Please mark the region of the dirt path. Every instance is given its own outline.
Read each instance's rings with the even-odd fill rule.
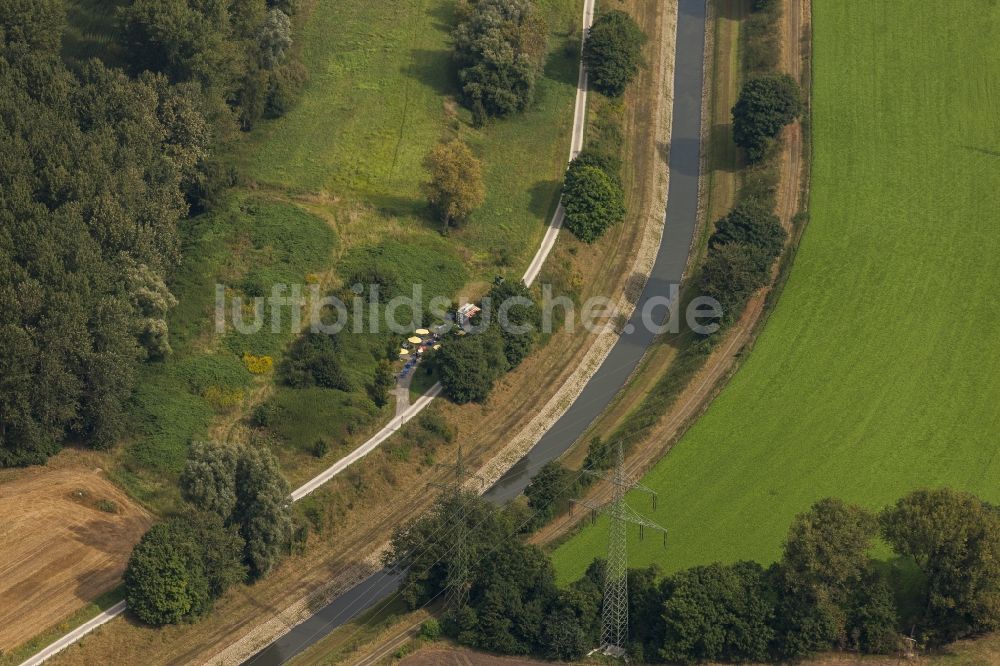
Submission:
[[[751,347],[765,320],[764,315],[769,289],[765,289],[751,299],[739,321],[730,331],[723,344],[719,345],[647,438],[632,448],[632,454],[626,461],[626,469],[629,476],[640,477],[652,468],[705,410],[739,367],[739,360]],[[807,187],[801,123],[793,123],[784,133],[776,211],[783,225],[790,230]],[[809,35],[810,0],[787,0],[782,24],[783,30],[782,68],[801,82],[802,74],[806,70],[809,49],[802,36]],[[534,534],[529,541],[541,545],[548,544],[562,537],[586,516],[586,512],[577,512],[572,516],[567,515],[553,521]],[[603,501],[610,498],[605,484],[597,484],[586,496],[593,501]],[[717,107],[732,106],[728,101],[717,100]]]

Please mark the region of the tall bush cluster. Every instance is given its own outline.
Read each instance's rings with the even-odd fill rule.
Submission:
[[[472,322],[478,330],[466,335],[452,335],[446,338],[433,360],[447,396],[456,403],[485,402],[495,384],[505,373],[514,368],[530,353],[536,343],[541,322],[541,311],[532,293],[522,282],[509,280],[494,284],[484,300],[484,314]],[[482,321],[484,316],[489,316],[489,321]]]
[[[187,511],[151,528],[134,548],[125,573],[126,599],[130,610],[145,623],[157,626],[198,619],[210,609],[213,601],[234,583],[258,580],[270,570],[290,543],[291,527],[289,488],[272,454],[264,446],[257,444],[238,446],[216,443],[195,443],[192,448],[180,482],[182,495],[188,503]]]
[[[472,110],[478,124],[490,117],[504,117],[525,110],[534,99],[537,80],[543,69],[547,51],[548,27],[531,0],[478,0],[460,4],[460,20],[453,34],[455,62],[458,66],[459,83],[465,104]]]

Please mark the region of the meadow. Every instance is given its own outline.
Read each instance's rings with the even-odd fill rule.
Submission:
[[[997,454],[1000,394],[1000,306],[995,296],[1000,263],[1000,65],[994,50],[1000,35],[1000,6],[991,0],[913,5],[832,0],[814,1],[813,164],[809,224],[783,294],[747,361],[706,413],[642,482],[661,493],[656,512],[642,496],[630,496],[632,505],[670,530],[666,551],[659,538],[630,539],[630,565],[657,563],[667,572],[703,563],[751,559],[766,563],[778,558],[789,521],[820,497],[835,496],[873,508],[883,507],[913,488],[947,485],[972,491],[991,501],[1000,500],[1000,458]],[[607,523],[598,520],[555,550],[554,559],[562,581],[576,579],[594,556],[605,556]]]
[[[238,425],[264,426],[288,478],[297,484],[348,451],[391,415],[392,405],[378,409],[365,388],[391,341],[386,335],[340,335],[346,370],[354,389],[347,391],[325,388],[293,389],[274,381],[274,373],[294,336],[292,331],[216,335],[213,331],[214,284],[227,284],[230,296],[265,296],[273,283],[318,283],[324,291],[337,291],[374,271],[389,275],[407,295],[411,284],[422,283],[426,300],[433,296],[474,297],[499,273],[519,274],[534,252],[557,201],[567,154],[576,84],[579,0],[539,0],[538,5],[550,27],[550,56],[533,104],[524,114],[473,128],[470,113],[459,105],[449,39],[455,21],[453,0],[408,1],[393,3],[306,2],[295,18],[295,47],[310,76],[297,104],[282,118],[266,120],[231,144],[227,158],[236,168],[241,185],[213,211],[186,222],[184,260],[171,285],[179,301],[168,319],[175,353],[169,360],[146,366],[131,408],[136,435],[123,449],[115,475],[140,501],[160,512],[176,502],[176,481],[190,441],[210,437],[240,437]],[[487,200],[466,226],[443,236],[421,193],[423,156],[439,141],[456,136],[466,141],[483,161]],[[109,38],[112,25],[97,10],[118,0],[73,0],[68,54],[83,55]],[[245,355],[271,358],[272,370],[254,376]]]

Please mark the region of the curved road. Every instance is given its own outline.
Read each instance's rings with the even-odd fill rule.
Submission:
[[[672,123],[669,160],[670,176],[665,229],[652,272],[626,330],[631,332],[622,336],[574,403],[527,454],[485,493],[486,498],[501,504],[521,493],[532,477],[540,468],[566,451],[620,390],[636,367],[655,335],[642,324],[642,312],[652,300],[671,296],[671,287],[682,281],[697,220],[700,162],[701,118],[706,7],[705,0],[679,0]],[[379,603],[398,588],[400,576],[384,570],[376,573],[336,599],[244,663],[256,666],[279,666],[336,628]]]

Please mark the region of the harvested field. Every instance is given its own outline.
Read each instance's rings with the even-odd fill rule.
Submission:
[[[0,485],[0,513],[4,518],[0,525],[0,650],[7,651],[62,620],[88,602],[118,584],[132,548],[151,523],[151,518],[97,470],[33,468]]]

